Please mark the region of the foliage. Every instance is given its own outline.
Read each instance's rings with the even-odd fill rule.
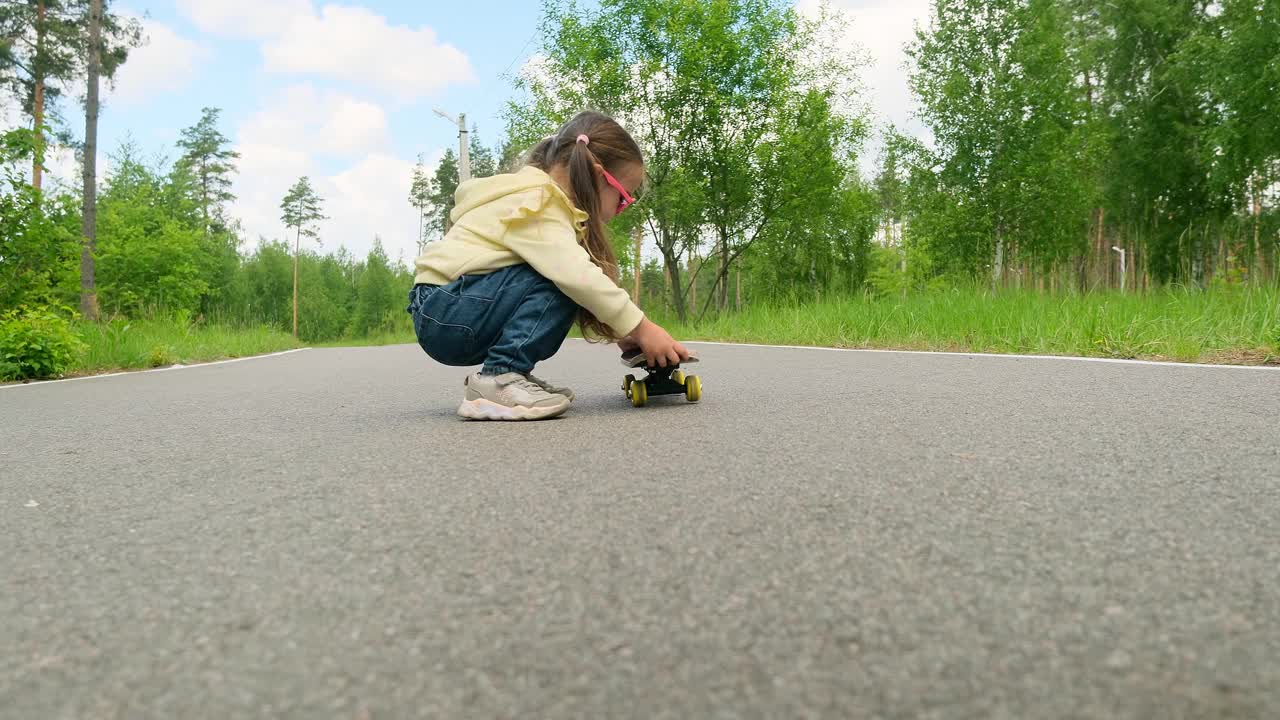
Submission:
[[[42,379],[61,376],[76,362],[83,349],[83,342],[75,335],[66,319],[48,307],[38,306],[11,310],[0,316],[0,380]]]
[[[450,228],[450,216],[455,206],[455,198],[460,176],[459,159],[453,147],[446,150],[432,177],[423,184],[419,174],[415,175],[410,201],[415,207],[420,207],[425,214],[426,220],[421,231],[421,243],[425,244],[443,236]],[[490,177],[497,172],[498,167],[494,152],[483,144],[475,128],[469,133],[468,150],[472,178]]]
[[[303,175],[289,190],[281,202],[281,220],[286,227],[296,230],[296,241],[305,236],[315,239],[319,237],[316,223],[327,218],[323,213],[323,201],[311,185],[309,177]]]
[[[790,4],[768,0],[606,0],[590,10],[574,0],[548,0],[543,25],[545,59],[537,73],[527,74],[517,84],[526,96],[508,105],[508,148],[531,146],[582,108],[595,108],[619,118],[641,145],[646,159],[647,191],[633,212],[645,216],[671,279],[673,305],[682,318],[688,313],[686,291],[694,280],[682,279],[684,256],[695,256],[707,240],[718,254],[705,307],[727,308],[728,275],[735,260],[779,225],[805,225],[791,240],[803,235],[817,242],[830,218],[795,211],[798,206],[830,195],[843,184],[843,172],[806,174],[797,170],[804,160],[792,154],[806,147],[795,121],[817,113],[828,120],[804,128],[825,134],[813,142],[825,145],[842,164],[849,161],[865,127],[859,116],[846,110],[856,67],[830,46],[842,29],[827,16],[813,23],[800,18]]]
[[[158,169],[145,166],[133,146],[126,143],[112,157],[112,172],[101,195],[98,220],[97,265],[96,271],[100,305],[109,314],[137,315],[160,308],[187,311],[197,310],[216,279],[207,274],[209,256],[204,245],[202,223],[183,184],[191,178],[180,173],[166,178]]]
[[[89,4],[88,0],[8,0],[0,5],[0,72],[0,84],[19,101],[21,109],[28,117],[39,118],[39,132],[60,119],[58,100],[83,77],[88,46],[86,26]],[[101,31],[101,76],[110,79],[125,62],[131,50],[143,44],[142,27],[139,20],[110,11],[110,1],[104,1]],[[68,134],[61,132],[61,140],[69,142]]]
[[[230,190],[232,183],[231,175],[235,172],[234,161],[240,157],[239,153],[229,148],[229,141],[220,131],[217,126],[220,108],[204,107],[200,121],[195,126],[184,129],[177,144],[184,152],[178,164],[181,171],[191,174],[194,199],[201,211],[201,215],[206,234],[227,228],[228,222],[225,213],[227,204],[236,198]]]
[[[27,304],[55,303],[67,299],[67,289],[75,283],[70,277],[70,268],[78,257],[76,230],[79,221],[74,199],[64,195],[50,197],[27,184],[15,165],[36,155],[39,140],[31,130],[15,129],[0,134],[0,164],[4,177],[4,186],[0,191],[0,310]]]

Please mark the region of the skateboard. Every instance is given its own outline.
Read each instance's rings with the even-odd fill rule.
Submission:
[[[689,402],[697,402],[701,399],[702,389],[700,378],[695,375],[686,375],[680,368],[680,363],[666,367],[647,366],[645,356],[637,350],[622,356],[621,363],[624,367],[631,368],[643,367],[647,374],[640,380],[630,373],[623,379],[623,390],[633,406],[638,408],[646,405],[650,397],[666,395],[684,395]],[[684,364],[699,362],[697,356],[691,356]]]

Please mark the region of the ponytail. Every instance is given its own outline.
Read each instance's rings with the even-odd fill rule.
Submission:
[[[586,237],[582,244],[595,264],[616,284],[619,279],[618,262],[598,213],[600,202],[595,166],[596,162],[613,173],[629,163],[643,163],[643,156],[636,142],[616,121],[600,113],[583,111],[565,124],[556,134],[542,140],[530,151],[527,164],[549,172],[554,166],[565,165],[568,172],[571,200],[587,214]],[[578,319],[584,338],[595,336],[612,342],[618,339],[618,333],[582,308]]]

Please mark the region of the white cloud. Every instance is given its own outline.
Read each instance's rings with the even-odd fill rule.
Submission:
[[[363,7],[327,3],[318,13],[310,0],[177,0],[178,8],[198,27],[208,33],[263,39],[264,69],[274,73],[311,75],[373,87],[397,99],[409,101],[425,97],[452,84],[470,82],[476,79],[468,56],[456,48],[440,41],[431,26],[412,27],[390,24],[386,17]]]
[[[241,154],[234,191],[238,198],[231,213],[241,220],[249,248],[256,246],[259,236],[283,239],[285,231],[280,221],[279,201],[298,178],[306,174],[324,201],[325,214],[330,217],[319,226],[323,252],[334,251],[341,244],[359,257],[367,253],[378,234],[393,262],[401,253],[407,262],[416,255],[417,216],[407,199],[414,163],[390,153],[386,114],[379,106],[332,91],[324,91],[305,85],[287,89],[269,106],[246,120],[239,129],[236,150]],[[325,155],[348,162],[339,172],[326,172],[320,160]]]
[[[104,88],[104,95],[123,104],[136,104],[162,93],[180,90],[195,76],[198,66],[210,57],[209,49],[182,36],[164,24],[149,19],[135,18],[141,22],[146,43],[130,52],[128,60],[118,71],[112,88]]]
[[[280,34],[296,19],[313,15],[313,5],[311,0],[176,0],[177,8],[200,29],[208,33],[246,37],[266,38]]]
[[[452,84],[472,81],[474,77],[469,58],[457,48],[439,42],[434,30],[426,26],[416,28],[389,24],[386,18],[363,8],[327,4],[319,15],[307,14],[294,18],[287,30],[265,44],[263,51],[267,71],[316,75],[375,87],[392,96],[405,100],[421,98]]]
[[[378,105],[329,89],[318,89],[308,83],[285,88],[267,107],[248,118],[240,130],[240,141],[248,145],[293,148],[312,154],[321,154],[349,157],[381,149],[388,145],[390,137],[387,113]]]

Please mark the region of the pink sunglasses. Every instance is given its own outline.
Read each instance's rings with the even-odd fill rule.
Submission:
[[[616,214],[620,214],[628,207],[634,204],[636,201],[626,190],[608,171],[601,168],[605,181],[620,193],[620,199]]]

